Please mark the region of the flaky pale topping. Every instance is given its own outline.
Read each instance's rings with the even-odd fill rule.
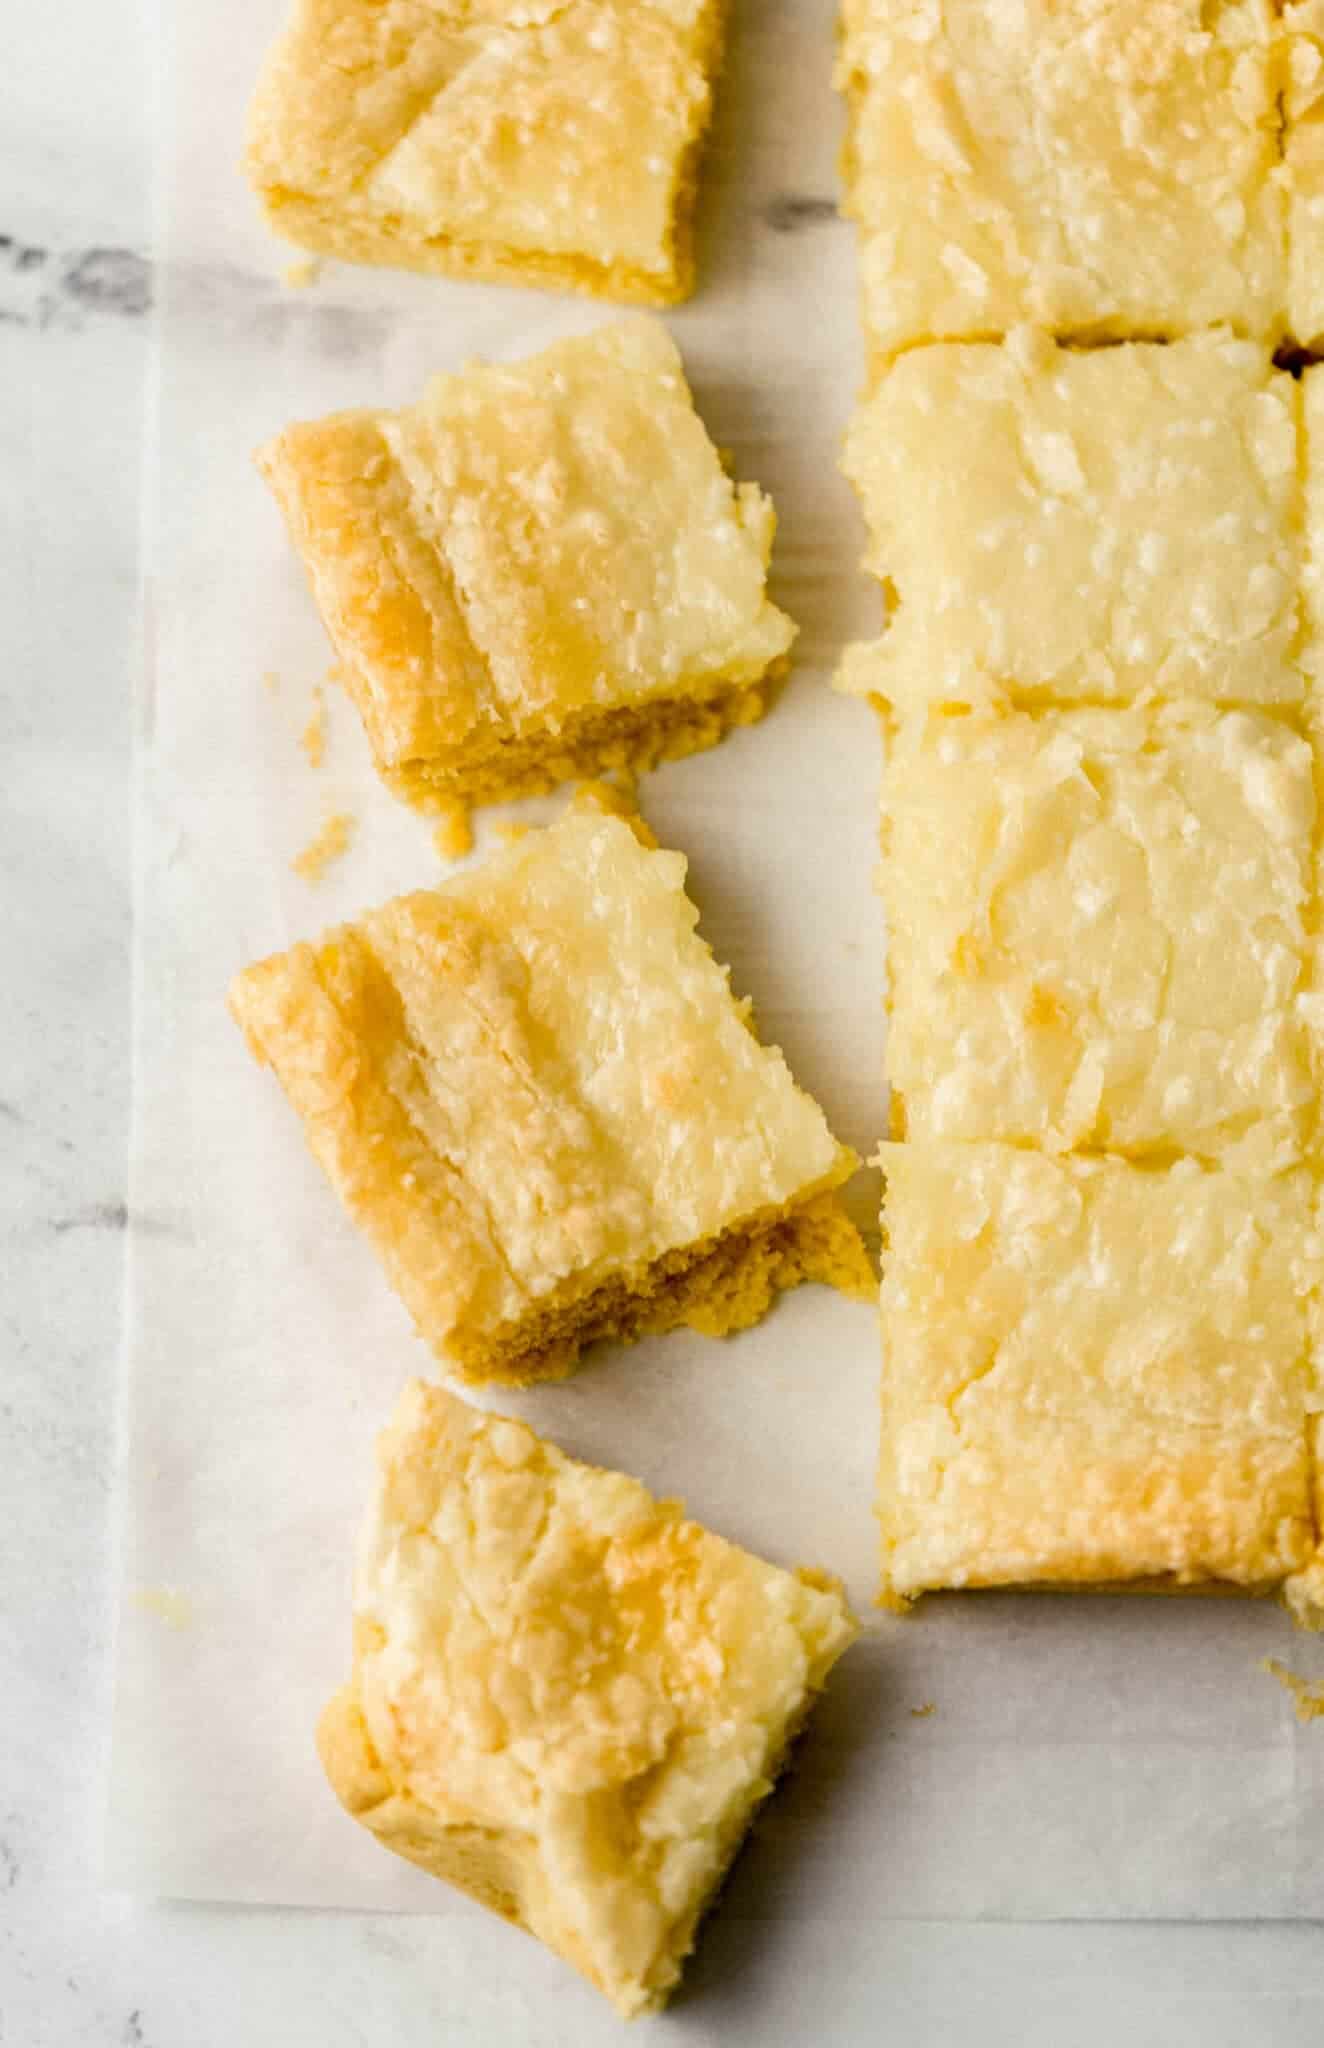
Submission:
[[[1324,675],[1324,378],[1318,365],[1306,368],[1301,379],[1303,402],[1303,458],[1305,514],[1304,558],[1301,589],[1303,634],[1302,639],[1303,664],[1316,686]]]
[[[556,1918],[533,1929],[570,1953],[578,1946],[602,1987],[628,2007],[674,1977],[674,1942],[687,1947],[692,1919],[734,1847],[732,1832],[764,1790],[788,1733],[856,1630],[838,1590],[768,1566],[685,1520],[677,1503],[657,1503],[636,1481],[571,1461],[519,1423],[480,1416],[435,1388],[408,1387],[380,1449],[380,1487],[362,1537],[356,1583],[356,1693],[384,1773],[442,1827],[477,1828],[531,1839]]]
[[[696,926],[680,855],[648,850],[618,818],[571,813],[440,889],[399,898],[321,941],[255,966],[238,980],[231,1001],[257,1055],[275,1066],[321,1162],[377,1245],[425,1335],[444,1352],[453,1337],[495,1333],[574,1280],[585,1287],[839,1183],[853,1164],[776,1050],[759,1045]]]
[[[516,268],[523,254],[536,282],[538,263],[583,264],[585,285],[666,299],[688,288],[688,254],[678,232],[678,215],[689,200],[690,156],[708,121],[722,16],[718,0],[545,0],[545,4],[436,5],[430,0],[297,0],[291,26],[268,60],[251,113],[248,167],[276,225],[313,244],[407,264],[445,258],[448,247],[486,253]]]
[[[1324,0],[1284,0],[1285,61],[1283,68],[1284,166],[1288,212],[1288,330],[1300,345],[1317,351],[1324,336]]]
[[[847,166],[848,203],[860,226],[866,327],[879,353],[931,339],[988,336],[1029,318],[1060,332],[1094,336],[1183,334],[1220,321],[1275,338],[1282,330],[1284,275],[1281,193],[1273,175],[1278,145],[1276,30],[1267,0],[845,0],[838,79],[852,107]]]
[[[1300,410],[1298,387],[1260,345],[1209,334],[1166,346],[1138,344],[1084,353],[1056,347],[1042,333],[1021,329],[1000,344],[947,345],[910,352],[893,365],[851,426],[844,465],[859,494],[871,537],[867,565],[894,587],[898,608],[864,685],[891,701],[967,701],[1007,693],[1019,701],[1126,700],[1144,695],[1286,705],[1302,698],[1296,594],[1301,571]]]
[[[1308,1027],[1301,1010],[1315,806],[1311,749],[1288,725],[1269,717],[1197,706],[930,717],[905,725],[888,764],[884,884],[892,935],[890,1068],[911,1136],[1008,1139],[1059,1148],[1098,1148],[1138,1155],[1184,1152],[1271,1169],[1300,1157],[1315,1094]]]
[[[258,462],[279,497],[381,766],[394,770],[507,742],[553,744],[576,720],[752,684],[787,652],[795,628],[765,596],[774,511],[755,484],[732,484],[694,409],[678,352],[661,325],[639,317],[557,344],[526,362],[436,377],[422,403],[399,413],[353,413],[290,428],[259,453]]]
[[[1252,1180],[1186,1163],[1146,1173],[1117,1160],[1061,1160],[992,1145],[950,1146],[885,1146],[884,1439],[880,1494],[887,1576],[898,1593],[951,1584],[1179,1576],[1266,1583],[1307,1567],[1315,1549],[1306,1425],[1321,1399],[1312,1319],[1321,1245],[1309,1174]]]

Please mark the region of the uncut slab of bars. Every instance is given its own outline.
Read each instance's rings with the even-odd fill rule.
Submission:
[[[1324,369],[1302,364],[1324,333],[1324,9],[1154,0],[1128,5],[845,0],[838,77],[848,101],[847,207],[858,223],[869,384],[844,452],[890,615],[880,640],[848,650],[841,685],[873,703],[887,728],[881,873],[889,927],[890,1140],[885,1146],[881,1526],[883,1599],[900,1606],[931,1590],[995,1585],[1280,1591],[1303,1620],[1324,1610],[1319,1150],[1319,685],[1324,545]]]

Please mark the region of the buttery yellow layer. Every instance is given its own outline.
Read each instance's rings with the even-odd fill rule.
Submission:
[[[712,82],[721,59],[722,0],[490,0],[478,5],[437,4],[437,0],[296,0],[289,27],[268,58],[251,110],[247,167],[274,227],[307,246],[354,260],[573,289],[640,302],[672,304],[692,286],[691,215],[698,153],[712,108]]]
[[[873,1300],[876,1280],[861,1238],[834,1194],[828,1193],[737,1225],[713,1239],[676,1250],[647,1265],[628,1268],[586,1290],[572,1282],[521,1319],[487,1337],[456,1341],[455,1352],[463,1376],[476,1384],[495,1382],[514,1384],[557,1377],[572,1370],[586,1344],[607,1340],[624,1342],[686,1326],[708,1336],[724,1337],[761,1321],[777,1293],[813,1280],[864,1301]]]
[[[653,701],[641,706],[580,714],[564,721],[557,733],[518,739],[494,731],[454,750],[383,770],[387,783],[415,807],[427,810],[458,795],[466,802],[482,803],[548,792],[563,782],[621,771],[631,776],[715,745],[732,729],[757,722],[767,707],[760,689],[743,684],[705,696]]]
[[[606,264],[581,255],[546,253],[438,234],[412,239],[388,219],[380,223],[348,219],[341,209],[276,189],[263,191],[263,208],[270,227],[287,240],[319,254],[361,264],[408,269],[429,274],[566,292],[627,305],[665,309],[692,296],[695,282],[692,217],[695,192],[690,180],[678,202],[665,263],[658,271],[644,271],[623,263]]]
[[[891,1599],[960,1586],[1223,1581],[1257,1590],[1275,1584],[1305,1603],[1320,1575],[1314,1437],[1321,1400],[1317,1284],[1321,1246],[1313,1178],[1304,1170],[1266,1180],[1203,1170],[1191,1163],[1144,1172],[1118,1160],[1056,1159],[1003,1146],[886,1145],[883,1443],[879,1493],[885,1591]]]
[[[362,1537],[356,1581],[354,1678],[323,1716],[318,1745],[336,1795],[385,1845],[527,1928],[584,1973],[626,2016],[660,2006],[678,1978],[699,1917],[782,1762],[788,1742],[856,1628],[835,1581],[777,1570],[685,1520],[677,1502],[657,1502],[634,1480],[576,1463],[517,1423],[476,1414],[439,1390],[411,1384],[379,1449],[380,1485]]]

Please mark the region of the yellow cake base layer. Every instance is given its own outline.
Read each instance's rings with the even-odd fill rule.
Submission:
[[[355,220],[332,203],[320,203],[294,191],[268,187],[260,194],[268,224],[282,237],[309,251],[355,263],[406,269],[424,273],[570,292],[624,304],[665,308],[691,296],[696,278],[689,218],[677,222],[673,265],[668,272],[645,272],[623,264],[604,265],[582,255],[529,251],[494,242],[470,241],[442,235],[418,237],[387,217]]]
[[[589,714],[565,722],[559,732],[519,738],[499,736],[444,754],[402,763],[382,771],[392,790],[416,807],[432,813],[454,802],[485,803],[550,792],[565,781],[597,777],[613,771],[633,775],[714,746],[732,729],[757,722],[767,708],[762,686],[745,680],[703,698],[679,697]]]
[[[759,1322],[777,1294],[809,1281],[827,1284],[854,1298],[873,1301],[877,1283],[862,1240],[834,1193],[827,1191],[771,1216],[751,1219],[715,1237],[620,1272],[585,1293],[580,1284],[551,1295],[540,1311],[482,1341],[459,1339],[451,1344],[463,1378],[473,1384],[522,1384],[567,1376],[585,1345],[608,1339],[622,1343],[685,1326],[709,1336],[726,1336]]]

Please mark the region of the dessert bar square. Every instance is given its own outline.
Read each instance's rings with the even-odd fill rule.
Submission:
[[[761,713],[760,681],[782,665],[796,630],[765,594],[775,514],[757,485],[732,483],[694,408],[678,352],[660,324],[640,316],[555,345],[525,362],[436,377],[421,403],[399,412],[357,411],[290,427],[259,452],[258,463],[280,502],[382,773],[396,792],[423,806],[521,795],[612,767],[638,768],[705,746]]]
[[[924,340],[986,338],[1027,320],[1078,338],[1170,337],[1219,323],[1276,341],[1282,332],[1285,290],[1274,17],[1268,0],[867,0],[845,0],[838,74],[851,119],[845,164],[849,212],[858,220],[866,332],[877,358]]]
[[[990,1139],[1154,1157],[1179,1151],[1242,1167],[1275,1168],[1299,1159],[1311,1133],[1316,1089],[1306,993],[1314,804],[1312,748],[1290,725],[1269,715],[1190,706],[929,715],[901,727],[887,766],[884,839],[891,992],[889,1063],[906,1135],[927,1139]]]
[[[693,290],[692,216],[700,145],[709,120],[721,47],[724,0],[296,0],[291,22],[267,60],[251,110],[246,169],[274,229],[301,246],[348,260],[578,291],[627,302],[669,305]]]
[[[383,1844],[532,1933],[583,1973],[626,2017],[661,2006],[678,1979],[698,1923],[829,1671],[858,1631],[837,1584],[820,1573],[781,1571],[686,1520],[677,1501],[657,1501],[636,1480],[575,1461],[516,1421],[478,1414],[445,1392],[410,1384],[379,1447],[377,1490],[361,1538],[355,1586],[353,1678],[322,1714],[318,1748],[336,1796]]]
[[[883,1439],[879,1494],[885,1590],[894,1600],[959,1586],[1227,1582],[1256,1589],[1280,1584],[1305,1604],[1320,1575],[1307,1434],[1321,1396],[1313,1295],[1320,1250],[1309,1174],[1252,1180],[1186,1163],[1146,1172],[1120,1160],[1063,1160],[1001,1146],[886,1145]]]
[[[1302,551],[1298,387],[1261,346],[1213,333],[1162,346],[1142,343],[1085,352],[1058,347],[1040,333],[1021,329],[1004,344],[949,344],[913,351],[894,362],[852,424],[844,458],[870,530],[868,565],[894,592],[896,612],[874,655],[856,656],[848,681],[898,705],[917,700],[964,702],[1006,696],[1017,702],[1130,701],[1143,694],[1249,704],[1295,705],[1303,696],[1296,601]]]
[[[1285,7],[1284,156],[1287,195],[1288,331],[1299,347],[1319,351],[1324,342],[1324,0],[1288,0]]]
[[[567,1373],[586,1342],[679,1326],[719,1335],[757,1321],[777,1290],[816,1276],[867,1298],[873,1292],[863,1246],[832,1193],[855,1165],[775,1049],[762,1046],[696,927],[681,855],[648,849],[621,818],[572,813],[441,888],[404,896],[321,939],[250,967],[235,982],[230,1003],[256,1057],[272,1066],[304,1124],[306,1138],[438,1357],[467,1380],[523,1382]]]

